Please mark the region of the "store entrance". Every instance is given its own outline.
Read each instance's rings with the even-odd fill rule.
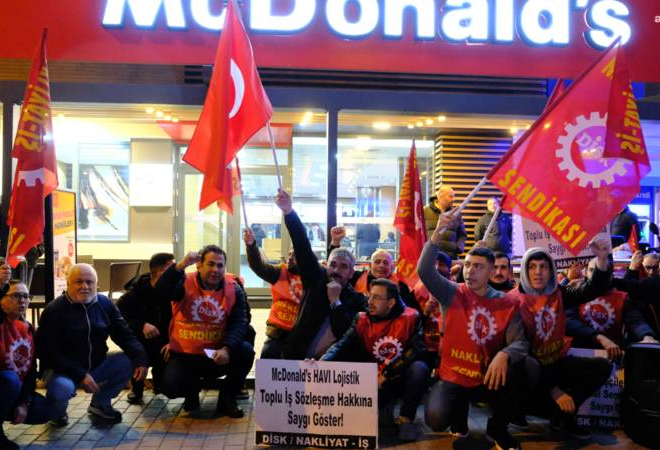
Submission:
[[[228,214],[213,204],[201,211],[197,208],[204,176],[180,159],[177,168],[177,181],[175,225],[175,255],[177,259],[182,258],[189,250],[198,250],[209,244],[217,244],[227,252],[227,271],[243,277],[248,294],[251,298],[269,296],[269,285],[255,275],[248,266],[243,237],[244,222],[240,196],[234,196],[234,215]],[[274,165],[250,164],[255,160],[264,161],[263,155],[265,148],[245,148],[241,153],[241,171],[247,218],[264,257],[269,263],[276,264],[282,261],[290,246],[290,240],[285,228],[281,212],[274,203],[274,195],[278,189],[277,173]],[[288,165],[290,149],[278,149],[278,159],[280,163],[284,186],[290,186],[290,181]],[[178,155],[185,153],[185,148],[182,148]]]

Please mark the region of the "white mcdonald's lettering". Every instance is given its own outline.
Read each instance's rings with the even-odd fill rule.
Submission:
[[[318,23],[325,23],[332,32],[345,39],[360,39],[378,32],[377,28],[382,25],[382,34],[389,39],[401,39],[408,16],[414,17],[414,37],[423,40],[433,40],[437,34],[449,42],[478,42],[504,44],[513,42],[517,33],[521,41],[534,46],[566,46],[570,44],[571,32],[571,17],[574,10],[584,10],[588,30],[583,34],[587,43],[595,49],[604,49],[620,36],[623,45],[632,38],[632,29],[627,20],[632,14],[625,0],[524,0],[520,2],[513,0],[447,0],[439,12],[436,0],[326,0],[324,11],[326,20]],[[321,8],[317,8],[318,0],[292,0],[282,3],[278,0],[249,0],[250,29],[262,33],[298,33],[311,24]],[[184,0],[107,0],[102,22],[105,27],[124,27],[129,9],[135,26],[154,30],[158,16],[164,14],[166,27],[179,30],[188,28],[187,17],[184,11]],[[186,0],[190,5],[189,16],[196,25],[205,30],[215,32],[221,30],[224,21],[225,9],[218,0]],[[284,11],[279,6],[283,4],[288,5]],[[352,11],[348,18],[347,10]]]

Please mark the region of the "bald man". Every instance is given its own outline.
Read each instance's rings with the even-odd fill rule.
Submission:
[[[122,414],[111,406],[112,399],[118,395],[132,375],[139,380],[143,380],[147,373],[147,355],[143,347],[134,335],[116,307],[106,296],[97,293],[97,273],[91,265],[77,264],[71,268],[67,278],[67,289],[63,294],[47,305],[42,314],[37,332],[37,355],[41,362],[40,366],[47,389],[47,398],[52,399],[56,407],[58,419],[50,423],[55,426],[65,426],[68,422],[66,408],[77,387],[93,395],[87,411],[96,418],[113,424],[121,422]],[[109,336],[124,352],[108,354],[107,340]]]
[[[448,185],[441,185],[438,190],[436,195],[429,198],[429,204],[424,207],[424,215],[427,232],[427,236],[431,236],[435,230],[440,214],[452,210],[455,194],[453,188]],[[467,235],[462,217],[459,213],[452,220],[448,227],[444,230],[439,244],[440,250],[446,253],[454,260],[458,259],[459,254],[463,252]]]

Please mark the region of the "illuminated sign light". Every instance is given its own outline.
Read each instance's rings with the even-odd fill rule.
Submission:
[[[421,40],[435,39],[437,33],[448,42],[490,42],[505,44],[514,42],[516,31],[523,41],[532,46],[566,46],[570,44],[572,11],[577,8],[585,11],[585,19],[589,29],[583,34],[587,43],[595,49],[604,49],[620,36],[623,45],[631,39],[632,31],[626,19],[630,17],[630,8],[621,0],[526,0],[517,14],[514,0],[447,0],[438,19],[434,0],[328,0],[324,11],[329,29],[342,38],[359,39],[374,34],[382,21],[383,35],[389,39],[400,39],[404,33],[404,14],[414,14],[414,36]],[[138,28],[154,29],[159,14],[164,14],[166,27],[176,30],[188,29],[182,0],[107,0],[102,22],[103,26],[110,28],[123,27],[129,14]],[[316,0],[291,0],[287,14],[275,14],[273,8],[274,0],[250,0],[249,28],[255,32],[276,34],[300,32],[311,23],[317,13]],[[191,21],[204,30],[216,32],[222,29],[225,12],[213,13],[210,7],[211,0],[189,0]],[[347,18],[346,11],[347,4],[353,4],[360,11],[357,17]]]

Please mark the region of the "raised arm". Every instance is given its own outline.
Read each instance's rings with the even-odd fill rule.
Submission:
[[[263,258],[255,239],[253,232],[248,228],[244,228],[243,237],[246,247],[246,252],[248,264],[251,269],[258,277],[271,284],[275,284],[279,278],[281,270],[280,266],[267,263]]]
[[[433,296],[444,306],[449,306],[454,294],[459,286],[439,274],[435,267],[442,233],[451,221],[451,217],[448,213],[444,213],[439,216],[437,225],[429,240],[425,245],[419,260],[417,268],[418,274],[422,282]]]

